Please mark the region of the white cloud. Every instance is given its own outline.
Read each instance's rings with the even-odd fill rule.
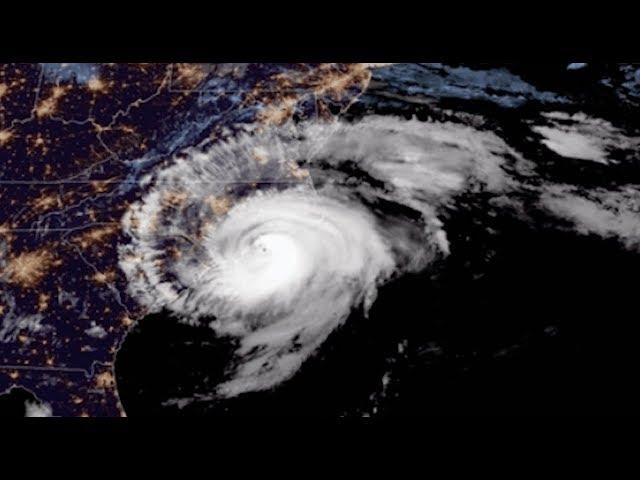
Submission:
[[[616,190],[597,189],[584,193],[565,185],[546,186],[546,190],[541,196],[541,204],[556,215],[574,223],[576,230],[583,234],[595,234],[605,238],[618,238],[627,248],[640,250],[640,187],[629,186]]]
[[[566,68],[571,71],[574,70],[579,70],[584,68],[589,64],[585,63],[569,63]]]
[[[229,381],[218,387],[217,395],[230,396],[271,387],[290,377],[338,325],[345,321],[352,309],[362,304],[366,312],[375,298],[378,286],[397,274],[424,269],[436,255],[445,255],[449,248],[442,222],[437,217],[437,210],[455,194],[476,187],[498,192],[511,186],[500,164],[509,148],[495,135],[452,123],[428,123],[391,117],[370,117],[357,123],[310,123],[269,130],[186,152],[186,158],[176,159],[174,165],[158,173],[155,184],[143,200],[133,205],[122,221],[132,240],[121,248],[121,267],[128,277],[131,294],[150,309],[166,308],[192,321],[215,317],[211,325],[218,333],[240,338],[237,367]],[[384,200],[414,211],[420,221],[381,211],[375,205]],[[363,175],[344,173],[344,162],[353,162]],[[311,168],[312,183],[301,167]],[[255,182],[268,182],[255,192]]]
[[[108,335],[107,334],[106,330],[101,326],[96,324],[95,322],[91,322],[91,327],[85,330],[86,334],[91,337],[101,339],[99,338],[103,338]]]
[[[613,148],[623,149],[628,148],[637,148],[640,144],[640,139],[625,136],[623,132],[605,120],[589,117],[581,112],[572,115],[562,112],[549,112],[544,115],[550,123],[549,125],[535,126],[531,128],[544,137],[542,141],[549,149],[564,157],[574,158],[606,164],[610,163],[609,150]]]
[[[27,400],[25,403],[25,417],[52,417],[52,409],[50,405],[46,403],[42,402],[33,402]]]

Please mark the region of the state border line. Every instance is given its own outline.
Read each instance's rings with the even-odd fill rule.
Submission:
[[[22,365],[0,364],[0,370],[23,370],[46,371],[53,371],[75,373],[82,373],[88,376],[91,373],[87,370],[82,368],[72,367],[52,367],[36,366]]]
[[[54,180],[50,181],[42,180],[0,180],[0,185],[55,185],[68,184],[72,185],[79,184],[122,184],[126,185],[135,184],[140,184],[140,181],[126,180],[97,180],[75,180],[71,181],[63,180]],[[253,180],[229,181],[198,181],[188,182],[188,184],[227,184],[231,185],[240,184],[289,184],[302,183],[306,180],[264,180],[257,179]],[[173,185],[173,182],[152,182],[149,183],[150,186],[161,185]]]

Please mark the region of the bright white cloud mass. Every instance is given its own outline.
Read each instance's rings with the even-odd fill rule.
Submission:
[[[291,377],[355,308],[363,307],[365,314],[376,297],[378,286],[402,274],[427,269],[431,261],[450,252],[445,225],[439,217],[441,209],[462,193],[489,192],[500,196],[522,186],[504,170],[506,159],[520,156],[495,134],[455,123],[429,122],[393,117],[369,116],[357,122],[305,123],[258,131],[183,152],[175,158],[173,164],[148,179],[152,186],[144,198],[131,206],[122,223],[131,240],[120,248],[120,265],[128,277],[130,293],[152,312],[165,308],[189,323],[207,322],[218,334],[236,337],[240,345],[227,381],[218,386],[215,396],[226,397],[270,388]],[[599,218],[607,231],[626,230],[632,221],[621,220],[622,225],[575,201],[566,189],[543,189],[545,206],[561,216]],[[382,204],[395,206],[390,213]]]
[[[566,185],[551,185],[541,196],[541,204],[556,215],[573,223],[578,232],[584,234],[594,234],[606,238],[617,238],[629,249],[640,249],[640,189],[629,186],[625,188],[612,190],[598,189],[588,192],[580,192],[576,189]]]
[[[640,139],[627,137],[610,123],[604,120],[590,117],[581,112],[572,115],[562,112],[549,112],[544,115],[550,124],[541,126],[534,126],[532,129],[544,137],[543,142],[548,148],[561,156],[591,161],[604,164],[609,164],[609,150],[613,148],[622,149],[637,149],[640,145]]]
[[[30,401],[25,401],[25,417],[52,417],[52,409],[50,405],[46,403],[42,402]]]

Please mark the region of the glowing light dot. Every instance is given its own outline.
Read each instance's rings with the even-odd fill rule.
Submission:
[[[87,87],[90,91],[95,92],[104,91],[106,87],[105,83],[98,77],[94,76],[92,76],[87,82]]]
[[[4,145],[5,144],[12,138],[13,134],[10,130],[0,130],[0,145]]]

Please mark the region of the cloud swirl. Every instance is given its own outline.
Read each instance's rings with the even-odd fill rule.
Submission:
[[[219,334],[237,338],[240,345],[229,368],[228,380],[218,386],[214,396],[223,398],[274,387],[292,376],[319,346],[358,307],[367,313],[381,284],[407,272],[424,270],[435,257],[448,254],[448,242],[437,210],[458,192],[477,189],[501,190],[509,183],[500,166],[508,147],[495,135],[456,124],[371,116],[358,122],[304,123],[255,132],[183,152],[170,166],[156,173],[144,198],[131,206],[122,223],[131,240],[120,248],[120,265],[128,277],[130,293],[151,311],[167,308],[188,322],[207,322]]]

